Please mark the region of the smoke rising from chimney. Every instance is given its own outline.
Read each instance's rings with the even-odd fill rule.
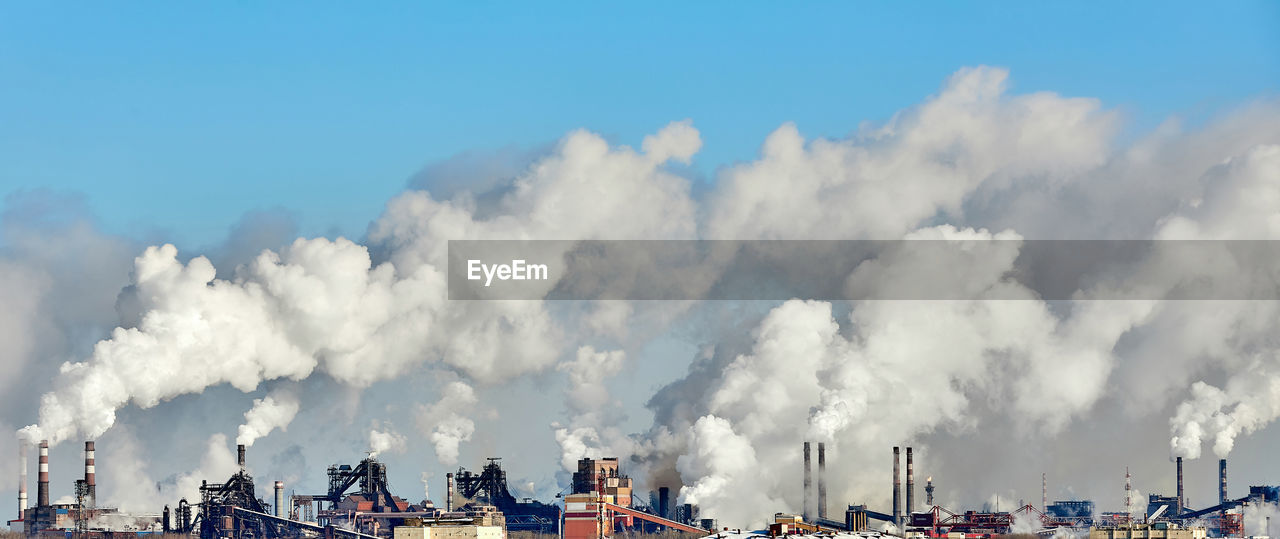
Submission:
[[[388,423],[384,423],[382,427],[376,427],[370,430],[368,435],[369,455],[371,458],[375,458],[384,453],[404,453],[407,449],[407,441],[406,437],[395,431],[393,427]]]
[[[88,361],[66,364],[54,387],[42,400],[39,423],[22,429],[27,440],[47,436],[54,444],[80,433],[97,438],[115,423],[116,410],[130,402],[147,409],[173,397],[225,383],[248,393],[269,379],[306,379],[317,369],[358,389],[402,374],[422,361],[439,361],[475,380],[492,382],[543,369],[555,361],[561,334],[540,302],[491,302],[447,303],[443,270],[448,239],[459,237],[594,237],[605,229],[611,238],[692,238],[694,208],[687,181],[661,169],[667,161],[687,161],[702,145],[697,131],[687,122],[675,122],[644,141],[642,154],[626,147],[612,148],[599,136],[582,131],[567,135],[558,149],[517,180],[515,192],[504,203],[505,214],[477,220],[468,200],[438,202],[423,192],[408,192],[396,198],[370,230],[369,239],[389,260],[375,264],[368,248],[345,239],[299,239],[281,252],[266,251],[237,271],[234,280],[218,279],[210,260],[199,256],[183,264],[172,245],[151,247],[135,260],[134,283],[140,316],[137,326],[113,330],[111,338],[98,343]],[[571,197],[585,178],[608,178],[610,199]]]
[[[300,405],[296,396],[291,391],[277,391],[260,399],[254,399],[252,408],[244,414],[245,423],[239,426],[236,443],[251,447],[258,438],[265,436],[274,429],[287,430],[287,426],[297,413]]]
[[[461,444],[470,440],[475,430],[475,422],[464,414],[474,410],[479,402],[474,390],[471,386],[459,381],[453,381],[446,385],[439,400],[430,406],[420,406],[417,415],[417,423],[419,430],[425,433],[432,444],[438,461],[442,464],[452,466],[457,464]]]

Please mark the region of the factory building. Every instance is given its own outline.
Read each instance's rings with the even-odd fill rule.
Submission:
[[[27,507],[27,480],[26,443],[20,445],[19,488],[19,518],[8,521],[10,531],[24,533],[28,535],[55,535],[60,537],[71,531],[84,536],[106,533],[106,530],[92,528],[92,524],[105,521],[128,522],[122,531],[133,532],[158,531],[158,519],[148,516],[133,516],[120,514],[116,509],[97,506],[96,495],[95,442],[87,440],[84,445],[84,476],[74,482],[74,503],[51,503],[49,472],[50,468],[48,441],[41,441],[38,446],[38,477],[36,503],[35,507]]]
[[[563,535],[565,539],[593,539],[612,535],[614,514],[607,504],[612,503],[612,498],[608,496],[602,496],[596,492],[568,494],[564,498],[565,505],[563,519]]]
[[[578,471],[573,474],[572,481],[573,493],[565,496],[564,525],[565,539],[584,539],[610,536],[617,526],[629,527],[635,524],[631,516],[615,511],[613,507],[630,507],[632,503],[632,480],[620,472],[618,459],[613,457],[598,459],[583,458],[578,461]]]
[[[1152,524],[1117,527],[1095,527],[1090,529],[1089,539],[1204,539],[1209,536],[1207,529],[1203,527],[1180,527],[1175,524],[1167,522],[1157,522]]]
[[[632,479],[619,473],[618,457],[611,457],[600,459],[583,458],[578,461],[578,471],[573,474],[573,493],[582,494],[598,491],[607,496],[611,496],[616,504],[626,506],[632,505]]]
[[[433,516],[406,520],[405,524],[394,528],[393,539],[506,539],[506,528],[504,516],[496,507],[484,505],[471,507],[468,511],[456,512],[437,512]]]
[[[632,507],[632,480],[620,471],[617,457],[598,459],[582,458],[578,463],[578,471],[573,474],[573,493],[566,495],[563,519],[563,539],[596,539],[612,536],[616,530],[633,528],[638,520],[662,527],[703,535],[709,526],[697,527],[689,522],[692,516],[682,521],[672,520]],[[689,505],[686,512],[696,514],[696,509]]]
[[[1076,500],[1062,501],[1060,500],[1048,505],[1045,512],[1050,517],[1057,519],[1081,519],[1092,520],[1094,516],[1094,503],[1089,500]]]

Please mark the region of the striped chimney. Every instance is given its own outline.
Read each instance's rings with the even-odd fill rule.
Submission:
[[[39,445],[38,484],[37,503],[39,507],[46,507],[50,505],[49,500],[49,444],[47,440],[42,440]]]
[[[96,484],[95,461],[95,441],[85,441],[85,465],[84,478],[87,488],[87,501],[91,507],[96,506]]]

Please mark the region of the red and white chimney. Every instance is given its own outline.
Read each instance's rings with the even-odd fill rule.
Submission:
[[[95,460],[95,441],[85,441],[85,463],[84,478],[87,488],[87,498],[86,503],[91,507],[96,506],[96,483]]]
[[[47,440],[42,440],[39,445],[38,483],[37,504],[38,507],[46,507],[50,505],[49,500],[49,444]]]

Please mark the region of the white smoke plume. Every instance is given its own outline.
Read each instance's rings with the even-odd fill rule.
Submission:
[[[1008,421],[1029,435],[1053,435],[1092,410],[1116,375],[1135,377],[1147,399],[1161,399],[1192,382],[1198,369],[1218,368],[1239,377],[1230,396],[1187,405],[1204,410],[1195,426],[1225,441],[1275,420],[1271,386],[1276,354],[1263,329],[1279,322],[1271,306],[1089,300],[1057,310],[1004,279],[1017,252],[1016,243],[1003,242],[969,260],[938,264],[936,275],[899,275],[894,258],[913,255],[906,247],[856,271],[849,279],[850,290],[964,284],[974,296],[1025,297],[1022,301],[855,302],[845,324],[837,323],[829,303],[792,301],[771,311],[756,329],[748,352],[696,361],[688,376],[654,397],[655,423],[637,453],[650,462],[669,463],[671,452],[679,456],[680,479],[707,516],[750,519],[800,506],[797,439],[827,440],[835,498],[887,504],[885,489],[876,481],[845,480],[856,470],[877,469],[887,445],[916,443],[937,430],[968,433],[986,421]],[[1273,237],[1266,200],[1274,200],[1275,160],[1266,142],[1280,139],[1280,130],[1233,118],[1227,124],[1250,138],[1207,147],[1165,134],[1116,155],[1110,140],[1116,119],[1091,100],[1064,99],[1054,95],[1004,96],[1004,71],[981,69],[959,72],[936,97],[883,127],[844,141],[804,142],[790,125],[772,134],[757,161],[729,169],[715,195],[707,230],[716,237],[798,239],[919,237],[981,240],[1019,237],[1018,229],[1039,216],[1010,210],[1034,202],[1036,190],[1071,191],[1074,182],[1148,182],[1159,176],[1165,151],[1182,164],[1197,159],[1163,213],[1115,211],[1124,218],[1149,217],[1123,226],[1155,238]],[[995,217],[1003,233],[946,225],[911,231],[930,218],[962,223],[992,218],[968,214],[970,197],[980,194],[984,205],[993,199],[1013,202]],[[691,466],[689,457],[743,444],[760,465]],[[1155,258],[1118,284],[1154,283],[1160,293],[1184,284],[1160,278],[1161,264],[1189,262]],[[1140,335],[1134,364],[1118,362],[1116,346],[1125,335]],[[1081,298],[1122,297],[1127,288],[1100,288],[1080,291]],[[779,494],[781,501],[711,495],[723,491]],[[1155,351],[1176,352],[1175,369],[1160,368]],[[1146,348],[1167,339],[1196,340],[1195,346]],[[1031,153],[998,151],[1019,146],[1033,140]],[[1129,203],[1139,208],[1145,200],[1135,192]],[[1215,263],[1203,271],[1229,275]],[[1272,106],[1263,109],[1272,121],[1280,116]],[[964,268],[972,273],[953,276],[952,268]]]
[[[434,448],[438,462],[452,467],[458,463],[460,445],[470,440],[475,431],[475,422],[464,414],[475,409],[478,403],[478,399],[473,388],[462,381],[453,381],[446,385],[439,400],[431,405],[419,407],[417,422],[420,430],[426,433]]]
[[[385,423],[381,426],[376,426],[370,429],[368,437],[369,454],[370,458],[375,458],[382,454],[391,453],[404,453],[407,449],[407,438],[395,430],[390,423]]]
[[[287,427],[299,410],[299,402],[297,397],[292,391],[280,390],[272,393],[260,399],[254,399],[252,408],[245,413],[245,423],[239,426],[236,443],[251,446],[259,438],[265,436],[273,430],[278,428],[282,431],[287,431]]]
[[[719,455],[740,444],[753,450],[718,466],[685,464],[678,470],[685,486],[681,499],[697,499],[707,515],[768,515],[765,504],[748,506],[739,492],[781,493],[782,499],[768,501],[775,509],[798,510],[800,493],[794,477],[801,462],[796,440],[827,441],[833,477],[844,476],[837,470],[874,468],[887,444],[911,440],[939,428],[969,429],[978,426],[975,408],[988,398],[1004,402],[1008,419],[1036,432],[1055,433],[1098,400],[1113,363],[1112,349],[1118,337],[1150,313],[1147,303],[1083,304],[1069,319],[1059,319],[1029,291],[1003,279],[1016,256],[1017,242],[980,243],[1002,235],[943,226],[914,232],[907,237],[973,240],[994,251],[971,253],[987,263],[968,265],[974,272],[964,277],[979,298],[987,292],[1026,300],[865,302],[855,304],[842,330],[830,303],[793,300],[771,310],[754,332],[751,350],[728,361],[707,386],[698,410],[705,414],[691,425],[684,455]],[[874,268],[860,268],[850,277],[851,286],[891,288],[912,282],[944,278],[952,265],[942,262],[937,276],[903,275]],[[833,484],[833,499],[880,499],[884,492],[870,484]],[[888,264],[911,253],[907,246],[880,259]],[[923,464],[928,454],[921,451],[916,465]],[[927,337],[920,334],[921,327],[930,328]]]
[[[360,388],[398,375],[423,360],[440,361],[477,381],[492,382],[548,367],[559,352],[560,333],[540,302],[492,302],[447,305],[443,269],[448,239],[568,237],[590,239],[607,230],[609,239],[692,237],[694,208],[687,181],[661,169],[667,160],[687,161],[702,145],[697,132],[688,121],[674,123],[644,140],[642,153],[626,147],[612,148],[599,136],[580,130],[567,136],[555,152],[518,178],[497,215],[478,219],[474,199],[438,201],[425,192],[408,192],[391,201],[385,214],[370,228],[370,239],[390,260],[375,264],[367,247],[344,239],[299,239],[281,252],[264,251],[230,280],[219,279],[207,257],[197,257],[184,264],[173,245],[151,247],[135,260],[133,284],[139,317],[136,327],[120,327],[95,347],[91,359],[64,364],[52,391],[42,397],[39,423],[22,429],[27,440],[48,439],[55,444],[79,434],[95,439],[114,424],[117,409],[130,403],[146,409],[178,395],[201,392],[212,385],[228,384],[247,393],[266,380],[307,378],[318,368],[340,381]],[[578,197],[583,190],[597,191],[602,196]]]
[[[1236,437],[1250,434],[1280,417],[1280,373],[1258,365],[1246,372],[1230,378],[1226,391],[1202,382],[1197,382],[1191,386],[1192,398],[1179,404],[1176,415],[1170,420],[1174,433],[1171,443],[1173,454],[1191,459],[1199,458],[1203,441],[1211,441],[1213,452],[1220,458],[1226,458],[1234,446]]]
[[[985,67],[958,70],[937,94],[918,106],[900,113],[885,126],[866,128],[848,140],[815,140],[808,144],[791,123],[772,132],[765,141],[758,160],[733,167],[722,176],[711,205],[707,237],[718,239],[895,239],[941,213],[959,215],[967,197],[982,188],[1004,188],[1023,178],[1051,184],[1066,181],[1072,174],[1106,162],[1111,137],[1119,127],[1117,114],[1102,110],[1099,100],[1063,97],[1050,93],[1007,95],[1008,70]]]
[[[140,513],[154,513],[156,508],[183,498],[194,503],[200,499],[199,487],[202,481],[221,482],[239,470],[234,452],[229,445],[227,437],[221,433],[210,436],[204,447],[205,451],[197,467],[169,477],[156,479],[151,474],[154,455],[146,454],[144,447],[127,428],[114,431],[111,443],[104,446],[102,456],[110,461],[112,465],[99,467],[101,488],[106,490],[99,495],[105,500],[125,511]]]
[[[566,426],[553,422],[552,427],[557,442],[561,449],[561,467],[567,471],[577,471],[577,460],[587,457],[595,458],[630,453],[631,440],[616,426],[623,418],[620,409],[610,395],[610,391],[605,385],[606,381],[619,373],[625,364],[626,354],[623,350],[597,351],[593,346],[581,346],[572,359],[561,362],[556,369],[568,373],[569,383],[566,395],[566,403],[570,416],[570,423]]]
[[[1147,506],[1146,502],[1147,498],[1138,488],[1132,488],[1129,495],[1130,496],[1129,505],[1124,508],[1124,512],[1135,518],[1141,518],[1146,514]]]
[[[778,490],[771,485],[763,485],[756,481],[756,472],[763,471],[750,439],[735,432],[732,425],[728,420],[713,416],[704,416],[693,425],[690,432],[690,452],[679,456],[676,467],[687,486],[680,491],[679,502],[694,504],[726,523],[741,523],[742,527],[754,529],[764,527],[768,514],[757,511],[762,507],[787,507],[786,503],[770,494]]]
[[[1237,437],[1250,434],[1280,418],[1280,349],[1275,348],[1271,335],[1276,323],[1280,322],[1280,312],[1272,302],[1218,302],[1198,309],[1200,316],[1188,320],[1187,327],[1211,328],[1200,332],[1215,347],[1202,349],[1224,363],[1227,380],[1221,389],[1200,380],[1191,385],[1189,398],[1178,405],[1175,416],[1171,420],[1171,450],[1174,455],[1194,459],[1200,456],[1202,443],[1209,442],[1218,458],[1226,458],[1233,448]],[[1280,145],[1261,145],[1220,165],[1206,182],[1206,192],[1192,205],[1166,220],[1158,233],[1160,237],[1174,239],[1272,239],[1280,237],[1280,224],[1269,201],[1280,200],[1280,185],[1275,180],[1280,174]],[[1229,283],[1247,290],[1255,286],[1271,288],[1280,274],[1280,268],[1272,268],[1269,274],[1240,274],[1231,255],[1224,253],[1222,257],[1195,261],[1202,270],[1203,278]]]
[[[1276,521],[1274,525],[1280,526],[1280,507],[1273,503],[1251,503],[1243,506],[1241,512],[1243,519],[1244,533],[1246,537],[1270,536],[1272,532],[1270,528],[1272,520]]]

